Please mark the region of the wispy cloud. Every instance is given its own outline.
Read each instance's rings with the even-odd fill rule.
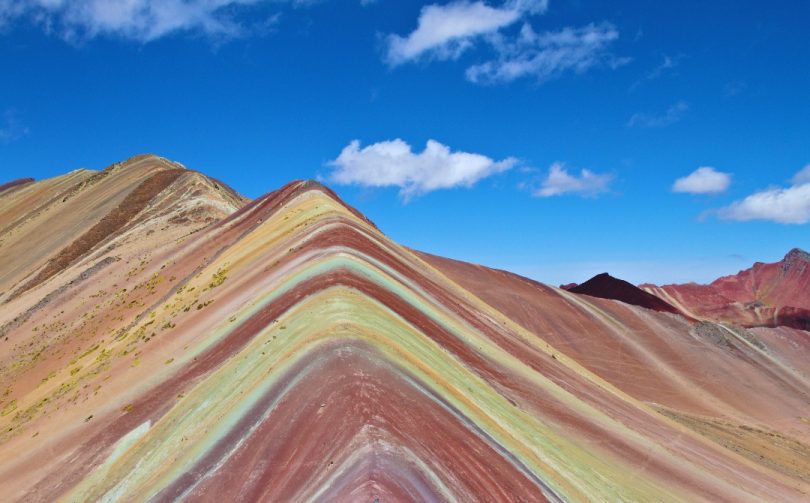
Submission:
[[[711,167],[700,167],[688,175],[676,180],[672,187],[673,192],[695,194],[715,194],[723,192],[727,190],[731,182],[731,174],[718,171]]]
[[[810,184],[810,164],[808,164],[798,172],[792,177],[791,181],[793,185],[799,185]]]
[[[7,143],[15,141],[25,136],[29,133],[29,128],[20,122],[16,112],[12,109],[8,109],[0,115],[0,143]]]
[[[470,187],[482,179],[507,170],[516,164],[517,160],[511,157],[498,161],[481,154],[456,151],[434,140],[429,140],[421,153],[414,152],[409,144],[399,138],[388,141],[383,141],[362,148],[358,140],[353,141],[343,149],[339,156],[327,164],[333,169],[329,177],[332,182],[339,184],[373,187],[399,187],[401,197],[405,200],[436,190],[457,187]]]
[[[80,41],[102,36],[116,37],[145,43],[178,32],[190,32],[215,37],[233,37],[242,35],[247,28],[240,20],[240,14],[244,9],[261,4],[274,3],[267,0],[0,0],[0,25],[20,21],[30,22],[69,41]],[[264,19],[259,25],[267,24]]]
[[[680,101],[669,107],[665,112],[660,114],[638,113],[631,116],[627,123],[627,127],[659,128],[666,127],[679,121],[689,109],[688,102]]]
[[[740,221],[762,220],[785,224],[804,224],[810,222],[810,165],[807,165],[794,176],[789,187],[776,187],[756,192],[717,211],[718,215],[724,219]]]
[[[594,67],[602,65],[616,67],[626,63],[626,59],[616,58],[607,51],[608,46],[620,36],[613,24],[605,23],[598,25],[591,24],[581,28],[567,28],[552,32],[536,33],[529,23],[524,23],[517,37],[511,38],[496,34],[490,40],[497,55],[495,59],[469,67],[466,72],[467,79],[476,83],[495,83],[508,82],[526,76],[530,76],[541,82],[558,76],[567,71],[582,73]]]
[[[579,28],[567,27],[557,31],[536,32],[526,19],[546,11],[549,3],[545,0],[513,0],[494,7],[481,1],[458,0],[447,4],[434,4],[423,7],[418,18],[416,30],[405,36],[394,34],[388,36],[385,59],[392,67],[419,60],[445,60],[458,58],[477,44],[486,48],[491,54],[487,60],[469,66],[466,71],[467,80],[477,83],[494,83],[507,82],[523,77],[532,77],[541,82],[569,71],[580,73],[599,65],[617,67],[629,60],[613,56],[607,49],[619,36],[618,30],[610,23],[592,24]],[[522,20],[523,24],[517,32],[508,33],[506,29]]]
[[[548,173],[537,188],[532,191],[533,195],[540,197],[548,197],[569,194],[574,194],[582,196],[593,196],[609,191],[609,186],[613,179],[613,175],[605,173],[599,174],[583,168],[578,175],[570,173],[563,163],[553,163],[550,168]]]
[[[646,73],[638,80],[631,85],[630,90],[634,90],[644,83],[658,79],[667,73],[678,67],[683,57],[682,55],[672,56],[664,55],[662,62]]]
[[[723,93],[724,97],[729,98],[735,97],[745,92],[747,85],[744,81],[734,81],[725,85],[723,89]]]

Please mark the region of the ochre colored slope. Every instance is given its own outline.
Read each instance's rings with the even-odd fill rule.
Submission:
[[[192,201],[222,197],[210,184],[201,196],[176,180],[134,218],[51,277],[0,307],[8,340],[1,343],[0,489],[7,499],[23,501],[153,500],[271,501],[799,501],[808,495],[803,469],[783,470],[793,448],[767,455],[779,462],[765,463],[736,451],[660,408],[688,417],[719,417],[795,439],[799,446],[808,438],[799,412],[806,406],[804,375],[780,356],[784,346],[754,334],[708,335],[678,316],[565,293],[508,274],[415,253],[388,240],[374,225],[316,182],[295,182],[248,204],[233,200],[231,215],[209,225],[185,223]],[[716,375],[698,375],[717,357]],[[754,391],[739,384],[751,377]]]
[[[44,268],[39,271],[36,276],[20,287],[11,297],[12,298],[27,290],[36,286],[50,278],[91,250],[101,242],[117,232],[127,224],[131,219],[142,211],[150,201],[186,171],[182,169],[173,169],[155,173],[144,180],[125,197],[118,206],[114,208],[93,226],[48,261]]]
[[[179,185],[171,190],[172,198],[183,195],[171,204],[192,205],[189,209],[205,210],[194,221],[188,220],[183,227],[199,227],[199,223],[211,223],[225,217],[244,202],[238,196],[210,189],[214,182],[177,164],[155,156],[143,155],[110,166],[101,172],[79,170],[57,178],[29,184],[0,199],[0,253],[4,259],[0,264],[0,302],[6,302],[60,272],[101,243],[108,241],[127,225],[132,223],[160,193],[174,183]],[[189,194],[187,188],[197,187],[198,195]],[[189,212],[179,210],[174,218]]]
[[[0,185],[0,195],[10,192],[14,189],[33,182],[36,181],[32,178],[20,178],[1,184]]]

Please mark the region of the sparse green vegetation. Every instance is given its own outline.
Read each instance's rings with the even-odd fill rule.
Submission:
[[[216,288],[223,284],[227,278],[227,270],[222,268],[212,275],[212,281],[208,284],[208,289]]]
[[[100,346],[99,344],[96,344],[80,355],[77,359],[78,360],[79,360],[85,357],[97,350]]]
[[[18,400],[14,399],[6,405],[0,412],[0,416],[4,417],[6,416],[15,410],[16,410],[17,406],[17,401]]]

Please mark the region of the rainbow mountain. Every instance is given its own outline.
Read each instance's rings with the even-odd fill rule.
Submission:
[[[99,171],[79,170],[48,180],[22,179],[0,187],[0,495],[11,501],[801,501],[810,498],[810,333],[789,327],[745,328],[573,293],[508,273],[411,250],[388,239],[372,222],[318,182],[297,181],[250,202],[219,181],[159,157],[144,154]]]

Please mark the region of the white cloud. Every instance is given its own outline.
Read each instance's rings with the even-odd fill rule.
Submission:
[[[471,2],[463,0],[443,5],[431,4],[422,8],[418,20],[417,28],[411,33],[404,37],[395,34],[389,35],[387,61],[393,66],[417,59],[426,54],[437,59],[452,59],[459,56],[462,52],[471,46],[471,39],[485,34],[494,32],[517,21],[524,13],[517,8],[508,6],[500,8],[490,7],[481,1]]]
[[[757,192],[718,211],[719,216],[725,219],[741,221],[762,220],[771,221],[784,224],[804,224],[810,222],[810,164],[797,173],[792,179],[793,185],[786,188],[772,188]]]
[[[580,170],[580,175],[570,174],[562,163],[554,163],[550,168],[548,174],[541,184],[539,188],[533,191],[533,195],[541,197],[548,197],[567,194],[576,194],[586,196],[593,196],[608,191],[609,185],[613,178],[611,174],[598,174],[586,169]]]
[[[557,76],[567,71],[582,73],[595,66],[604,65],[616,67],[625,64],[627,60],[614,57],[607,50],[608,46],[620,36],[614,25],[607,23],[597,25],[591,24],[581,28],[566,27],[559,31],[537,34],[529,24],[525,22],[516,38],[511,39],[498,35],[491,37],[491,43],[497,54],[497,58],[468,68],[466,74],[467,79],[476,83],[494,83],[507,82],[526,76],[530,76],[541,82]]]
[[[359,141],[355,140],[345,147],[336,159],[327,164],[333,168],[330,178],[334,183],[372,187],[399,187],[401,196],[406,200],[431,191],[456,187],[470,187],[482,179],[509,169],[517,163],[516,159],[512,158],[496,161],[484,155],[450,150],[450,148],[434,140],[429,140],[424,150],[419,153],[413,152],[411,146],[401,139],[396,139],[377,143],[361,148]]]
[[[679,101],[670,107],[662,114],[655,114],[637,113],[630,117],[627,124],[628,127],[661,128],[678,122],[689,109],[689,105],[683,101]]]
[[[466,71],[467,80],[477,83],[495,83],[506,82],[529,75],[541,82],[559,75],[566,71],[581,73],[596,66],[618,67],[630,60],[615,57],[606,50],[619,36],[618,30],[610,23],[592,24],[579,28],[567,27],[560,30],[536,33],[528,22],[524,22],[518,33],[504,33],[506,29],[522,19],[546,12],[548,0],[510,0],[499,6],[491,6],[481,1],[458,0],[444,5],[432,4],[422,8],[414,31],[405,36],[390,34],[387,39],[386,61],[392,66],[423,59],[443,60],[456,59],[479,42],[494,53],[494,57],[471,66]]]
[[[46,30],[72,41],[89,39],[99,36],[112,36],[144,42],[148,42],[172,33],[184,31],[196,32],[209,36],[231,37],[240,35],[245,27],[237,21],[236,11],[241,7],[263,3],[267,0],[0,0],[0,25],[19,19],[31,21]]]
[[[731,182],[731,175],[727,173],[717,171],[712,167],[700,167],[687,176],[677,179],[674,183],[672,187],[673,192],[696,194],[714,194],[724,192],[729,186]]]

